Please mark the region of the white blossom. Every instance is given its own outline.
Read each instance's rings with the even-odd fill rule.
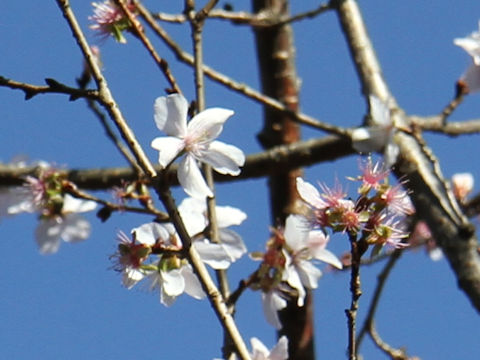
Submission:
[[[159,162],[162,167],[166,167],[179,156],[185,152],[185,156],[179,164],[177,175],[179,182],[187,194],[196,198],[212,197],[213,193],[204,180],[198,165],[197,161],[209,164],[214,169],[221,174],[238,175],[245,161],[245,157],[242,151],[236,147],[215,140],[223,130],[223,125],[228,118],[233,115],[233,111],[221,108],[211,108],[203,111],[194,116],[187,125],[188,102],[181,94],[173,94],[166,97],[157,98],[154,105],[154,117],[157,127],[169,136],[154,138],[150,146],[159,151]]]
[[[35,238],[38,245],[40,253],[45,254],[51,254],[57,252],[62,240],[66,242],[78,242],[84,240],[89,237],[91,230],[91,225],[87,220],[78,214],[79,213],[90,211],[96,209],[96,203],[92,201],[87,201],[74,198],[70,195],[66,194],[63,200],[63,206],[60,214],[47,217],[41,217],[38,225],[35,231]]]
[[[468,36],[464,38],[458,38],[454,39],[454,44],[460,47],[466,51],[472,58],[472,63],[463,74],[460,79],[465,82],[468,87],[468,92],[476,92],[480,90],[480,31],[475,31]],[[480,21],[479,23],[479,29],[480,27]]]
[[[395,132],[395,128],[390,115],[390,110],[387,104],[374,95],[370,95],[369,98],[370,105],[371,125],[369,126],[357,128],[352,133],[352,140],[354,149],[361,153],[367,153],[384,150],[384,162],[386,167],[390,167],[395,163],[399,153],[399,148],[397,144],[395,144],[393,137]]]
[[[298,290],[298,298],[297,302],[298,306],[303,306],[306,293],[305,288],[312,289],[318,287],[318,280],[321,276],[322,272],[310,262],[314,259],[320,260],[338,268],[342,268],[342,265],[336,256],[325,248],[329,238],[320,230],[310,231],[308,222],[303,216],[297,215],[290,215],[286,220],[284,235],[288,251],[286,251],[287,265],[286,267],[285,278],[289,285]]]
[[[216,217],[218,228],[220,244],[213,243],[203,236],[196,238],[196,235],[201,234],[206,228],[208,224],[206,201],[193,198],[187,198],[182,201],[178,208],[190,236],[195,237],[193,244],[203,261],[215,269],[224,269],[228,268],[230,264],[238,259],[246,253],[246,247],[240,235],[234,231],[226,228],[233,225],[239,225],[246,219],[247,215],[239,209],[227,206],[216,206]]]

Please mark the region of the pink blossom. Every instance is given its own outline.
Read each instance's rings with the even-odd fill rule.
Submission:
[[[215,140],[220,134],[227,119],[233,115],[233,111],[221,108],[215,108],[207,109],[194,116],[187,125],[188,102],[181,94],[173,94],[166,97],[160,97],[156,99],[154,107],[154,116],[157,127],[166,133],[169,137],[156,137],[150,145],[159,152],[159,163],[164,168],[170,165],[178,156],[185,155],[178,168],[177,176],[180,184],[188,195],[201,199],[214,196],[203,178],[197,162],[202,162],[211,165],[214,170],[222,174],[227,174],[235,176],[240,173],[240,167],[245,163],[245,157],[242,151],[236,147]]]

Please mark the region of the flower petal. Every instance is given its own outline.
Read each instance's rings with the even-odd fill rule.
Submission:
[[[245,159],[243,151],[233,145],[229,145],[219,141],[213,141],[209,146],[202,156],[201,161],[205,162],[212,166],[216,171],[222,174],[237,175],[241,172],[239,167],[244,165]]]
[[[234,112],[230,110],[221,108],[209,108],[199,113],[193,117],[187,126],[187,131],[189,135],[196,138],[200,138],[205,141],[210,141],[216,138],[221,132],[223,128],[223,125],[228,118],[232,116]]]
[[[288,358],[288,339],[284,334],[278,341],[278,342],[271,351],[269,356],[269,360],[287,360]]]
[[[60,237],[61,225],[54,219],[49,219],[45,220],[41,220],[38,225],[35,231],[35,238],[39,248],[40,254],[52,254],[57,252],[59,248],[60,244]]]
[[[78,242],[86,239],[89,237],[91,230],[91,226],[89,222],[81,216],[77,214],[70,214],[65,217],[60,225],[61,229],[60,237],[67,242]]]
[[[367,153],[381,150],[387,143],[389,139],[390,130],[383,127],[377,126],[371,126],[369,127],[361,127],[353,130],[351,135],[352,141],[352,145],[355,150],[361,153]]]
[[[202,299],[206,297],[206,295],[202,288],[201,284],[197,277],[194,273],[190,265],[186,265],[181,268],[181,272],[185,282],[185,292],[196,299]]]
[[[94,201],[88,201],[80,199],[75,198],[68,194],[66,194],[64,198],[63,206],[62,211],[64,213],[74,213],[91,211],[95,209],[97,205]]]
[[[183,200],[178,207],[179,212],[184,222],[184,224],[190,236],[193,236],[203,231],[207,225],[207,221],[205,216],[206,208],[206,203],[205,199],[200,200],[195,198],[190,197]]]
[[[240,225],[247,217],[246,213],[237,208],[232,207],[228,206],[216,206],[217,222],[219,228],[225,228],[234,225]]]
[[[183,140],[175,137],[156,137],[151,143],[151,147],[159,151],[159,164],[164,168],[172,162],[183,149],[184,149],[185,145]]]
[[[305,181],[301,178],[297,176],[296,181],[297,190],[301,198],[308,204],[313,207],[317,209],[323,209],[327,206],[326,202],[321,199],[320,194],[316,188],[311,184]]]
[[[186,135],[187,121],[188,103],[184,96],[180,94],[172,94],[166,97],[161,97],[157,98],[154,104],[154,119],[157,126],[160,130],[171,136],[180,137]]]
[[[160,270],[160,275],[162,279],[162,287],[167,295],[172,296],[177,296],[181,295],[184,291],[185,287],[185,282],[183,277],[178,269],[167,271]]]
[[[262,292],[262,305],[264,313],[268,322],[277,329],[281,329],[282,327],[281,323],[278,316],[278,311],[284,309],[287,305],[286,300],[281,297],[276,292],[272,290],[271,292],[265,293]]]
[[[214,197],[212,192],[206,183],[194,158],[187,154],[178,167],[177,176],[180,184],[186,193],[194,198],[203,199],[207,197]]]
[[[284,235],[286,241],[289,247],[290,247],[295,251],[299,251],[307,246],[306,239],[307,241],[308,231],[309,230],[307,221],[302,215],[292,215],[294,214],[288,216],[285,222],[285,226]]]
[[[165,240],[169,239],[169,232],[165,228],[165,227],[160,224],[152,222],[153,223],[148,223],[144,224],[139,227],[132,229],[131,233],[135,235],[135,240],[142,244],[149,245],[153,245],[159,240]]]
[[[315,253],[315,258],[319,260],[329,264],[339,269],[343,268],[341,261],[337,258],[335,254],[326,249],[318,249]]]
[[[221,244],[217,244],[206,241],[194,241],[193,244],[203,262],[204,262],[210,266],[214,269],[218,270],[222,269],[222,270],[226,269],[230,266],[231,262],[230,257],[222,246]]]
[[[469,93],[472,93],[480,91],[480,65],[478,65],[472,64],[466,71],[462,76],[461,79],[467,84]]]
[[[229,256],[232,262],[240,258],[246,253],[247,249],[240,235],[233,231],[228,229],[219,229],[219,236],[221,241],[221,245]]]
[[[370,107],[370,112],[372,119],[372,123],[377,126],[384,127],[391,127],[392,123],[390,116],[390,112],[389,108],[386,103],[381,100],[376,96],[371,94],[369,97]]]

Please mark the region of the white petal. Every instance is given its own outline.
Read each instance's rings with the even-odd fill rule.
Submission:
[[[319,260],[329,264],[339,269],[343,268],[341,261],[337,258],[335,254],[326,249],[319,249],[319,250],[315,252],[315,256],[314,257]]]
[[[206,295],[202,288],[201,284],[197,277],[194,273],[190,265],[186,265],[181,268],[182,277],[183,275],[185,282],[185,292],[196,299],[202,299],[206,297]]]
[[[267,293],[262,293],[262,305],[264,313],[268,322],[277,329],[282,329],[281,323],[278,316],[278,311],[284,309],[287,305],[286,299],[281,298],[275,291],[271,291]]]
[[[84,240],[88,238],[90,234],[91,230],[91,226],[89,222],[85,219],[79,215],[75,214],[70,214],[65,217],[60,225],[61,229],[60,237],[67,242],[76,242]]]
[[[61,226],[58,222],[53,219],[47,220],[41,220],[38,225],[35,231],[35,238],[38,245],[40,253],[45,254],[52,254],[57,252],[60,245],[60,236]]]
[[[181,295],[184,291],[185,287],[185,282],[183,277],[178,269],[167,271],[160,271],[160,275],[162,279],[162,287],[167,295],[172,296],[177,296]]]
[[[367,153],[381,150],[389,140],[389,136],[390,130],[383,127],[375,126],[369,127],[363,127],[354,129],[351,136],[353,148],[357,151],[361,153]]]
[[[132,234],[135,234],[135,239],[140,243],[147,245],[153,245],[158,241],[156,240],[161,240],[166,241],[169,237],[169,233],[164,226],[160,224],[152,222],[153,223],[148,223],[144,224],[139,227],[132,229]]]
[[[232,145],[229,145],[219,141],[213,141],[202,155],[201,161],[205,162],[212,166],[216,171],[222,174],[237,175],[241,172],[239,167],[244,165],[245,159],[244,153],[238,148]]]
[[[302,249],[307,246],[307,238],[309,229],[307,220],[303,216],[297,215],[289,215],[286,220],[285,225],[284,236],[287,243],[292,249],[297,251]]]
[[[240,258],[246,253],[247,249],[240,235],[233,231],[228,229],[219,229],[219,236],[222,243],[221,245],[229,256],[232,262]]]
[[[391,167],[396,163],[400,150],[397,144],[394,143],[392,137],[392,141],[387,144],[384,151],[384,165],[387,169]]]
[[[391,127],[392,123],[390,116],[390,112],[389,108],[387,104],[374,95],[369,96],[370,107],[370,111],[372,119],[373,124],[382,127]]]
[[[218,244],[210,243],[207,241],[203,241],[195,241],[193,244],[203,262],[204,262],[210,266],[214,269],[218,270],[222,269],[226,269],[231,265],[231,260],[229,256],[226,252],[222,245]]]
[[[268,359],[269,353],[269,351],[267,347],[257,338],[253,337],[250,341],[251,342],[252,352],[252,360],[259,360]]]
[[[317,288],[318,284],[318,279],[322,276],[322,272],[309,261],[305,260],[300,260],[296,266],[297,272],[301,280],[301,282],[306,288],[313,289]]]
[[[285,275],[286,279],[286,280],[290,286],[298,291],[298,295],[297,304],[300,307],[304,305],[304,299],[306,295],[306,292],[302,283],[302,281],[299,274],[293,265],[286,267]]]
[[[186,193],[194,198],[203,199],[207,197],[213,197],[213,193],[207,185],[194,158],[188,154],[182,161],[178,167],[177,176],[180,184]]]
[[[188,103],[186,99],[180,94],[172,94],[166,97],[161,97],[157,98],[154,104],[154,117],[157,127],[168,135],[178,137],[183,136],[186,134]]]
[[[478,65],[472,64],[466,71],[462,76],[461,79],[467,83],[469,92],[472,93],[480,91],[480,65]]]
[[[137,269],[132,268],[130,267],[126,267],[123,272],[122,280],[122,284],[128,289],[130,289],[137,283],[145,277],[145,274]]]
[[[184,140],[174,137],[156,137],[151,143],[151,147],[159,151],[159,164],[164,168],[174,160],[177,156],[185,147]]]
[[[66,194],[64,198],[63,209],[62,207],[62,212],[67,213],[75,213],[91,211],[95,209],[97,205],[94,201],[88,201],[80,199],[75,198],[68,194]]]
[[[288,358],[288,339],[285,335],[281,337],[280,338],[275,346],[271,351],[269,356],[269,360],[287,360]]]
[[[454,44],[462,48],[473,58],[475,65],[480,65],[480,42],[478,39],[474,39],[470,37],[471,38],[460,38],[454,39]]]
[[[225,228],[234,225],[240,225],[247,217],[246,213],[237,208],[232,207],[228,206],[216,206],[217,223],[219,228]]]
[[[297,176],[296,183],[297,191],[302,199],[306,202],[313,207],[317,209],[323,209],[328,205],[321,199],[320,194],[316,188],[311,184],[305,181],[301,178]]]
[[[205,215],[206,207],[206,203],[205,199],[202,200],[189,197],[183,200],[178,207],[178,209],[187,230],[190,236],[193,236],[200,233],[204,230],[207,225],[207,221]]]
[[[205,110],[194,116],[188,124],[187,129],[188,134],[193,137],[202,139],[205,141],[210,141],[216,138],[221,132],[223,128],[223,125],[227,119],[235,113],[233,111],[221,108],[211,108]]]

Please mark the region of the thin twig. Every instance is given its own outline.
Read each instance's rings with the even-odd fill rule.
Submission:
[[[165,189],[161,188],[161,184],[158,184],[157,189],[161,200],[164,205],[181,240],[189,262],[197,275],[208,298],[218,318],[224,329],[232,340],[235,346],[238,356],[243,360],[250,360],[250,356],[248,350],[223,298],[209,274],[204,264],[193,246],[191,246],[191,239],[185,227],[182,219],[179,214],[173,198],[169,189]]]
[[[117,127],[120,133],[134,155],[143,172],[144,172],[150,177],[156,177],[156,171],[136,139],[135,135],[128,125],[121,112],[108,87],[107,83],[100,70],[98,64],[71,8],[68,0],[57,0],[58,5],[69,25],[73,35],[81,49],[91,71],[98,88],[99,96],[98,100],[107,111]]]
[[[209,12],[208,17],[210,19],[230,20],[235,25],[249,25],[253,27],[267,27],[280,26],[291,23],[300,21],[309,18],[313,18],[332,8],[329,3],[318,5],[317,8],[282,19],[270,18],[266,13],[254,14],[248,12],[240,11],[236,12],[218,9],[214,9]],[[174,23],[185,23],[188,17],[183,14],[168,14],[159,12],[152,14],[157,20]]]
[[[365,334],[369,329],[374,320],[375,315],[384,286],[394,266],[402,254],[402,250],[396,249],[391,254],[385,266],[381,272],[378,276],[378,280],[367,314],[366,318],[361,329],[357,338],[357,353]]]
[[[274,109],[285,112],[291,116],[293,120],[305,125],[333,134],[345,137],[349,137],[349,131],[344,128],[335,126],[318,120],[312,117],[302,113],[292,111],[286,106],[279,101],[263,94],[257,91],[245,84],[237,82],[221,73],[204,64],[203,65],[203,70],[206,76],[230,89],[235,91],[262,104]],[[194,65],[194,59],[192,55],[182,50],[181,48],[155,20],[149,11],[135,0],[135,3],[140,14],[151,28],[165,43],[176,56],[178,60],[192,66]]]
[[[136,18],[130,11],[122,0],[114,0],[115,4],[120,7],[129,20],[132,29],[135,35],[140,39],[142,43],[163,73],[170,85],[169,91],[171,92],[182,93],[179,86],[169,67],[168,62],[163,58],[158,55],[153,46],[148,38],[145,34],[142,26]]]
[[[358,303],[359,299],[362,294],[360,280],[360,267],[361,251],[359,248],[359,243],[357,240],[355,235],[349,233],[349,237],[351,248],[352,263],[351,270],[350,288],[351,296],[351,304],[349,309],[345,310],[348,321],[348,348],[349,360],[357,360],[356,329],[356,319],[358,308]]]
[[[96,90],[73,88],[65,85],[53,79],[49,78],[45,79],[47,86],[40,86],[16,81],[0,76],[0,86],[8,87],[12,89],[21,90],[25,93],[25,100],[28,100],[37,95],[40,94],[54,93],[70,95],[70,100],[72,101],[81,98],[94,99],[94,100],[99,98],[99,94]]]
[[[106,207],[111,211],[128,212],[144,214],[154,215],[158,221],[165,221],[169,218],[167,214],[153,208],[142,208],[129,206],[121,204],[116,204],[99,198],[80,190],[74,186],[69,186],[66,190],[68,193],[75,197],[87,200],[93,201]]]
[[[410,358],[403,349],[397,349],[392,347],[388,344],[382,340],[375,328],[374,321],[371,321],[368,330],[370,335],[372,339],[379,349],[386,353],[392,360],[409,360]]]

